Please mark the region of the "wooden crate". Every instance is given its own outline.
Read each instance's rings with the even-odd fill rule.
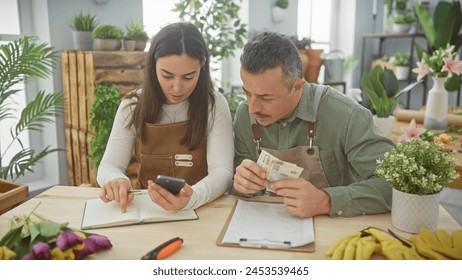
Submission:
[[[29,197],[29,190],[27,185],[18,184],[10,182],[0,179],[0,215],[11,209],[18,204],[28,199]]]
[[[96,177],[97,167],[93,166],[89,158],[90,144],[92,137],[92,133],[89,129],[89,113],[94,100],[94,84],[106,82],[115,84],[122,94],[126,94],[132,90],[141,87],[143,79],[143,75],[146,52],[134,51],[115,51],[111,52],[95,51],[62,51],[61,56],[63,94],[65,99],[64,106],[64,116],[66,147],[66,153],[68,168],[68,176],[69,184],[74,186],[85,185],[97,186]],[[128,168],[131,172],[137,168]],[[134,174],[127,174],[132,178]]]

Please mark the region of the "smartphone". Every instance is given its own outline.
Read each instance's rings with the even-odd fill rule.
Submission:
[[[186,182],[185,179],[179,178],[163,175],[158,175],[155,182],[159,185],[163,187],[175,195],[178,194],[183,187]]]

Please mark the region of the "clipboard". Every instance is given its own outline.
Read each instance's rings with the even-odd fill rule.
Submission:
[[[236,208],[240,200],[250,202],[256,203],[279,204],[283,204],[276,200],[271,200],[267,201],[262,199],[255,200],[251,199],[238,199],[235,203],[218,238],[216,244],[219,246],[229,247],[244,248],[264,249],[279,250],[301,252],[315,252],[314,223],[314,218],[311,218],[313,223],[312,225],[313,233],[313,241],[305,245],[295,247],[287,245],[288,244],[273,245],[263,242],[226,242],[224,241],[226,233],[229,230],[230,224],[236,211]]]

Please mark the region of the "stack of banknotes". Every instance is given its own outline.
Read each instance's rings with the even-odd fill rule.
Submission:
[[[295,164],[283,161],[272,155],[263,149],[257,161],[258,165],[266,169],[266,179],[271,182],[283,180],[288,179],[292,179],[299,178],[300,174],[302,173],[303,169]],[[274,191],[267,187],[267,191]]]

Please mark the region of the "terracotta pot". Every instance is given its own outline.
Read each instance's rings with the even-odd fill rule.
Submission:
[[[308,55],[307,55],[305,50],[299,50],[299,52],[302,62],[303,75],[305,76],[307,72],[308,66],[308,62],[309,60]]]
[[[305,80],[308,82],[316,83],[317,82],[320,69],[323,63],[323,59],[319,56],[323,53],[323,49],[309,49],[305,51],[308,57],[308,68],[305,74]]]

